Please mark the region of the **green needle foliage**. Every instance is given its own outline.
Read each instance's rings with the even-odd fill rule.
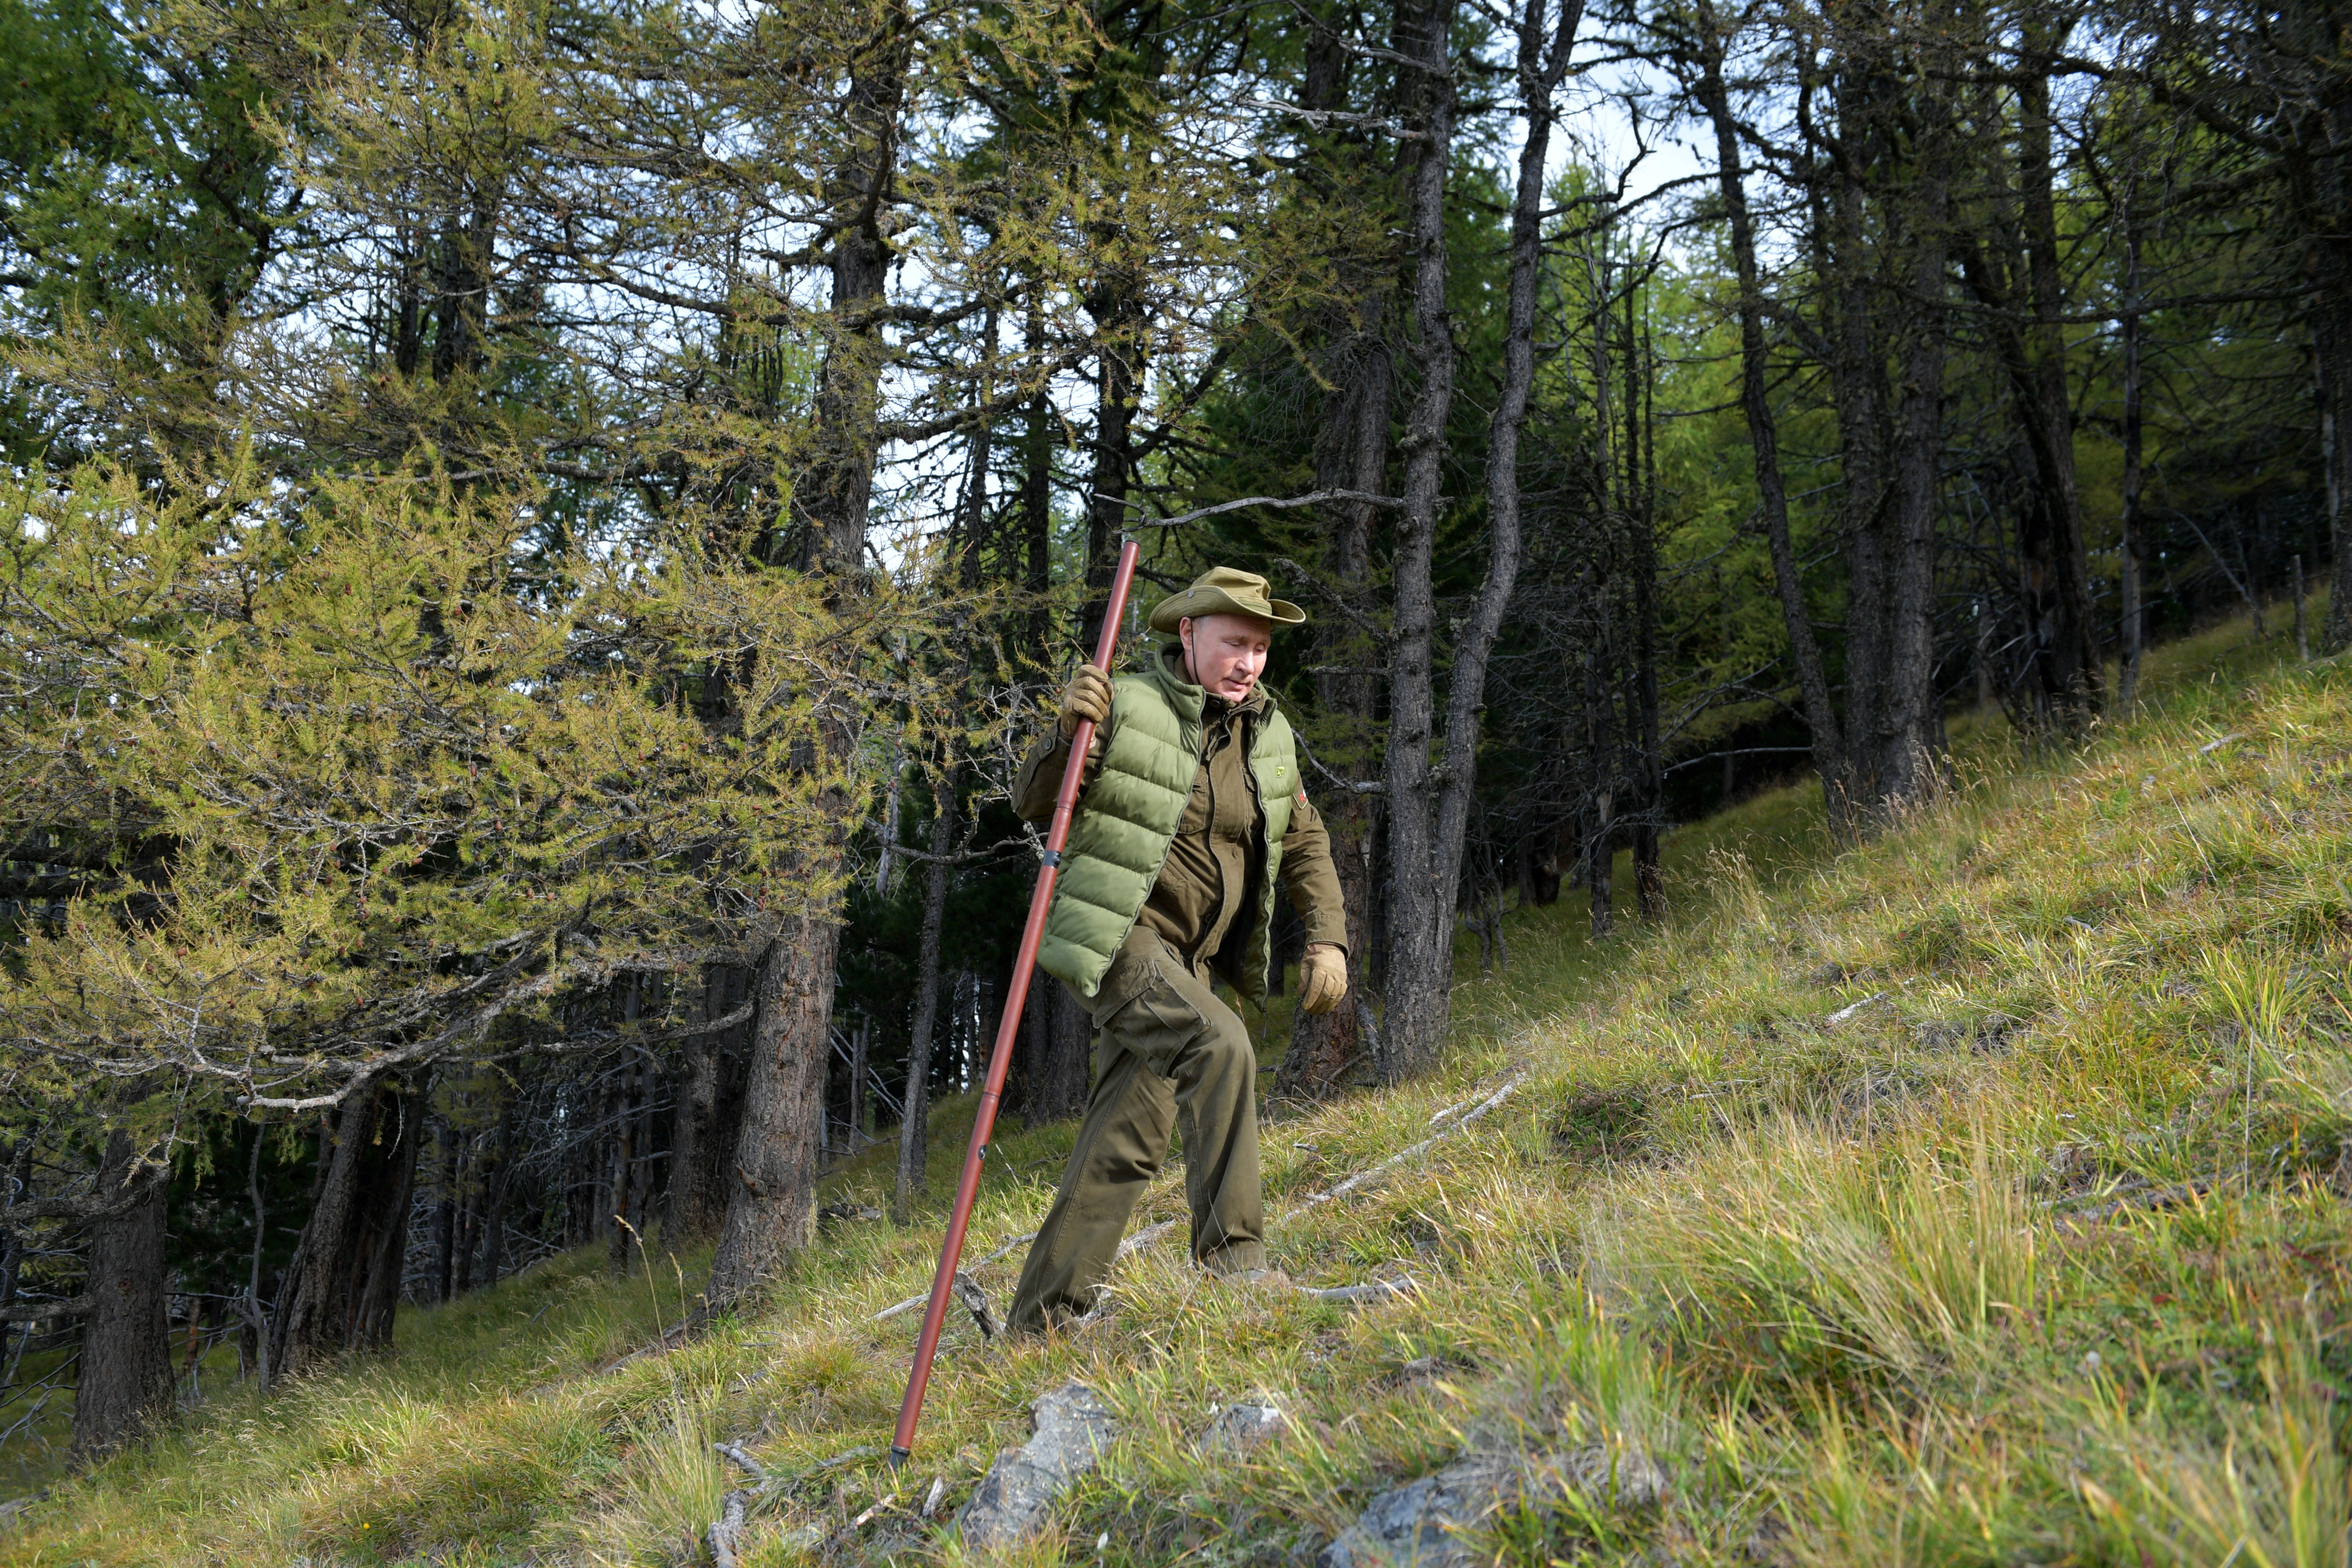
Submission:
[[[172,1073],[189,1088],[282,1110],[319,1104],[385,1068],[505,1049],[522,1026],[559,1020],[565,997],[624,973],[672,974],[757,951],[775,924],[832,891],[799,851],[860,783],[816,743],[826,725],[858,730],[877,712],[937,728],[941,692],[891,651],[930,640],[953,603],[876,591],[847,626],[810,580],[681,538],[605,549],[547,542],[543,494],[462,489],[435,476],[323,481],[293,505],[248,462],[161,494],[113,468],[17,489],[0,597],[0,750],[14,760],[5,833],[42,837],[60,896],[20,923],[0,1005],[0,1041],[18,1092],[68,1094],[99,1078]]]

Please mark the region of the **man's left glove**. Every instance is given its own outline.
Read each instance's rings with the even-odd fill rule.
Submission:
[[[1348,987],[1346,951],[1335,943],[1318,942],[1307,945],[1300,963],[1300,1010],[1311,1016],[1329,1013],[1345,996]]]

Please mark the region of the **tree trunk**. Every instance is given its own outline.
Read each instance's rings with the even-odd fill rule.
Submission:
[[[1590,629],[1584,676],[1586,752],[1590,772],[1588,830],[1582,857],[1588,890],[1590,936],[1597,943],[1612,934],[1615,784],[1618,772],[1618,750],[1614,721],[1614,693],[1608,671],[1612,660],[1611,612],[1608,584],[1597,563],[1590,574]]]
[[[355,1088],[337,1112],[321,1152],[321,1171],[306,1223],[286,1272],[273,1329],[268,1370],[272,1380],[304,1375],[344,1351],[388,1342],[404,1251],[408,1206],[421,1137],[415,1096],[380,1077]]]
[[[1458,630],[1449,674],[1444,754],[1431,858],[1439,925],[1430,947],[1444,963],[1433,1021],[1408,1016],[1407,1022],[1425,1033],[1399,1042],[1397,1024],[1388,1030],[1398,1054],[1433,1062],[1450,1014],[1451,938],[1455,892],[1460,883],[1482,734],[1487,666],[1516,587],[1523,547],[1517,447],[1532,390],[1538,298],[1543,277],[1541,223],[1546,205],[1546,167],[1555,94],[1566,72],[1583,0],[1563,0],[1549,28],[1550,0],[1522,0],[1517,50],[1517,71],[1526,125],[1512,208],[1501,385],[1489,426],[1486,483],[1488,521],[1488,564],[1469,615]]]
[[[2352,242],[2325,239],[2317,241],[2311,324],[2320,417],[2320,439],[2329,542],[2333,555],[2328,606],[2322,635],[2322,653],[2332,654],[2352,646]]]
[[[886,190],[895,170],[898,117],[903,108],[911,25],[905,5],[892,0],[872,38],[854,59],[838,127],[847,142],[841,162],[826,171],[826,193],[841,193],[835,210],[843,219],[831,245],[829,335],[814,401],[814,448],[793,488],[795,508],[807,532],[801,563],[853,575],[862,571],[872,492],[878,388],[887,346],[877,308],[885,300],[888,270],[897,257],[882,230]]]
[[[626,1278],[637,1253],[629,1225],[630,1185],[637,1152],[635,1144],[637,1063],[628,1059],[615,1070],[614,1110],[604,1196],[608,1275],[616,1280]]]
[[[358,1217],[351,1270],[350,1310],[342,1342],[356,1351],[389,1350],[404,1276],[415,1173],[422,1145],[421,1124],[425,1101],[422,1095],[394,1090],[371,1147],[373,1170],[355,1211]]]
[[[437,1128],[436,1142],[436,1182],[440,1194],[435,1215],[435,1300],[446,1303],[453,1296],[457,1235],[457,1193],[458,1157],[456,1130],[445,1119]]]
[[[1027,1127],[1079,1115],[1087,1104],[1090,1087],[1089,1024],[1084,1011],[1065,986],[1040,970],[1034,972],[1024,1011],[1024,1070],[1018,1110]]]
[[[1753,222],[1746,194],[1738,134],[1723,75],[1724,41],[1712,1],[1703,0],[1699,9],[1702,57],[1698,95],[1714,125],[1720,193],[1725,205],[1737,277],[1741,353],[1741,404],[1751,444],[1759,505],[1816,771],[1821,779],[1832,830],[1842,835],[1847,831],[1849,803],[1840,726],[1832,701],[1790,531],[1785,486],[1779,459],[1777,424],[1769,402],[1769,367]]]
[[[1394,363],[1385,334],[1388,288],[1361,291],[1330,360],[1333,390],[1326,400],[1317,446],[1317,489],[1385,494]],[[1316,677],[1318,703],[1325,721],[1318,731],[1318,748],[1349,783],[1369,773],[1377,752],[1377,646],[1349,616],[1327,616],[1316,641],[1325,669]],[[1346,914],[1350,993],[1359,999],[1370,994],[1375,973],[1371,915],[1376,884],[1370,867],[1375,797],[1355,791],[1334,795],[1317,784]],[[1297,1015],[1273,1091],[1279,1099],[1317,1099],[1328,1094],[1350,1074],[1365,1047],[1358,1007],[1349,1005],[1319,1016]],[[1330,530],[1324,563],[1331,595],[1360,613],[1370,609],[1374,508],[1366,502],[1339,502],[1328,509]]]
[[[2019,82],[2021,212],[2034,319],[2032,386],[2033,453],[2052,530],[2061,626],[2053,646],[2063,661],[2058,673],[2067,728],[2080,732],[2096,715],[2103,698],[2104,668],[2092,604],[2089,568],[2074,446],[2073,410],[2062,315],[2064,310],[2051,153],[2053,129],[2048,79],[2050,56],[2063,43],[2063,37],[2042,37],[2042,25],[2031,23],[2026,65]],[[2021,402],[2028,400],[2028,389],[2020,387]]]
[[[613,1136],[613,1161],[606,1204],[611,1228],[608,1238],[608,1272],[615,1279],[625,1278],[637,1256],[638,1237],[632,1230],[632,1200],[638,1162],[643,1147],[638,1132],[643,1106],[652,1087],[633,1047],[617,1070],[616,1110]],[[633,976],[627,983],[622,1008],[624,1026],[633,1026],[641,1013],[640,982]]]
[[[2142,231],[2133,210],[2137,191],[2126,199],[2125,307],[2120,321],[2122,369],[2122,437],[2120,577],[2120,622],[2121,664],[2118,687],[2118,709],[2127,715],[2135,706],[2143,650],[2145,617],[2142,603],[2146,546],[2142,505],[2144,428],[2142,350]]]
[[[866,1134],[866,1081],[868,1071],[869,1021],[861,1016],[852,1036],[851,1080],[848,1107],[849,1134],[846,1152],[854,1158]]]
[[[926,1181],[928,1089],[940,988],[940,956],[950,868],[946,858],[954,845],[959,781],[952,773],[935,788],[935,807],[919,941],[917,990],[909,1037],[906,1084],[892,1209],[895,1221],[907,1225]]]
[[[1885,562],[1883,655],[1885,669],[1875,732],[1854,737],[1857,748],[1869,744],[1867,766],[1874,786],[1866,805],[1875,814],[1924,799],[1940,784],[1942,727],[1935,686],[1934,597],[1938,536],[1947,321],[1945,305],[1949,206],[1946,168],[1948,144],[1931,104],[1914,159],[1915,178],[1907,223],[1909,268],[1901,396],[1897,410],[1893,531]]]
[[[130,1198],[127,1209],[91,1225],[87,1291],[91,1306],[82,1321],[70,1451],[76,1463],[87,1463],[142,1435],[171,1410],[173,1380],[166,1316],[166,1216],[171,1174],[159,1149],[150,1152],[155,1163],[143,1163],[126,1131],[118,1127],[108,1137],[98,1188],[105,1199]]]
[[[1050,1020],[1048,1058],[1040,1076],[1050,1095],[1042,1101],[1041,1116],[1072,1118],[1084,1112],[1091,1092],[1092,1021],[1078,998],[1065,985],[1050,980],[1045,986],[1045,1006]]]
[[[727,1066],[727,1044],[742,1026],[708,1031],[688,1036],[684,1047],[681,1079],[673,1123],[670,1184],[664,1226],[664,1244],[673,1254],[716,1231],[723,1220],[727,1201],[724,1176],[733,1143],[722,1123],[721,1098]],[[741,968],[716,963],[705,967],[699,1022],[706,1025],[734,1011],[748,993]]]
[[[1433,555],[1456,367],[1446,295],[1448,259],[1444,205],[1454,105],[1450,43],[1453,0],[1430,0],[1421,10],[1404,70],[1416,72],[1422,135],[1410,153],[1410,237],[1413,249],[1412,356],[1420,382],[1407,422],[1403,492],[1392,561],[1394,602],[1390,650],[1390,727],[1384,772],[1390,889],[1387,900],[1386,1024],[1381,1074],[1393,1084],[1434,1067],[1450,1005],[1454,888],[1441,885],[1433,746],[1435,737]]]
[[[831,1004],[838,952],[838,927],[826,909],[785,920],[758,970],[755,1020],[728,1207],[714,1258],[708,1299],[715,1305],[731,1302],[780,1275],[793,1255],[814,1239],[814,1186],[819,1174]]]
[[[1638,915],[1653,926],[1664,921],[1666,911],[1661,850],[1664,803],[1660,700],[1657,658],[1654,418],[1650,404],[1654,377],[1648,344],[1634,332],[1633,294],[1629,288],[1626,308],[1625,351],[1628,489],[1633,499],[1628,508],[1635,621],[1631,717],[1637,735],[1635,765],[1641,797],[1640,816],[1633,833],[1633,860]]]
[[[1890,611],[1887,589],[1890,505],[1883,458],[1888,396],[1874,294],[1874,257],[1865,171],[1882,165],[1886,144],[1887,83],[1876,64],[1877,29],[1867,25],[1847,28],[1835,41],[1842,56],[1836,66],[1837,142],[1832,148],[1827,199],[1816,220],[1816,266],[1826,282],[1831,318],[1826,350],[1839,437],[1839,517],[1846,562],[1847,612],[1844,655],[1845,787],[1852,801],[1875,801],[1883,787],[1877,769],[1885,716]],[[1874,12],[1864,23],[1882,21]]]
[[[478,1281],[486,1289],[495,1287],[500,1278],[507,1211],[512,1195],[514,1128],[517,1108],[511,1097],[503,1104],[484,1186],[484,1198],[477,1248],[468,1248],[464,1287]],[[473,1255],[478,1250],[478,1265]]]
[[[845,221],[834,238],[831,307],[834,331],[814,403],[819,435],[811,465],[795,485],[796,505],[803,505],[817,566],[834,581],[836,604],[847,600],[862,574],[877,444],[877,405],[885,345],[879,310],[894,254],[880,229],[893,174],[913,26],[905,5],[892,3],[875,36],[853,65],[842,118],[846,151],[825,182]],[[759,966],[756,1025],[748,1065],[727,1208],[706,1294],[712,1308],[730,1304],[779,1274],[794,1253],[813,1240],[839,943],[836,900],[828,894],[781,921]],[[812,879],[822,879],[838,866],[850,837],[845,805],[837,805],[830,830],[807,847]],[[837,725],[822,741],[833,766],[851,766],[851,737]]]
[[[1128,522],[1133,425],[1143,382],[1146,319],[1139,279],[1125,267],[1115,267],[1087,297],[1087,307],[1096,322],[1097,343],[1097,404],[1088,505],[1085,583],[1088,590],[1081,614],[1080,646],[1095,647],[1107,602],[1102,592],[1109,586],[1118,544]]]
[[[1051,510],[1052,451],[1059,424],[1048,390],[1042,381],[1026,408],[1021,439],[1022,484],[1016,500],[1022,548],[1023,585],[1032,598],[1029,645],[1037,658],[1051,667],[1052,625],[1045,601],[1051,590],[1052,513]],[[1033,282],[1025,306],[1024,350],[1032,367],[1044,360],[1048,343],[1039,285]]]

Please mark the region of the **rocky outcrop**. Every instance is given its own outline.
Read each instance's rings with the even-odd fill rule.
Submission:
[[[1665,1472],[1637,1447],[1599,1446],[1534,1455],[1510,1450],[1474,1451],[1443,1468],[1375,1498],[1360,1517],[1317,1558],[1318,1568],[1467,1568],[1481,1560],[1463,1535],[1481,1530],[1499,1514],[1525,1505],[1546,1510],[1572,1491],[1593,1507],[1633,1510],[1655,1506],[1669,1487]]]
[[[1215,1413],[1200,1440],[1203,1452],[1238,1452],[1246,1450],[1283,1432],[1290,1423],[1282,1409],[1269,1399],[1260,1395],[1258,1400],[1225,1405]]]
[[[1099,1450],[1116,1435],[1110,1411],[1092,1390],[1074,1381],[1034,1402],[1032,1436],[1023,1447],[1003,1451],[956,1518],[965,1546],[982,1552],[1014,1544],[1034,1533],[1044,1521],[1053,1503],[1095,1466]]]

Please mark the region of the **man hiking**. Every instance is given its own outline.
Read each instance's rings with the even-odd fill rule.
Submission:
[[[1083,664],[1065,694],[1058,726],[1026,756],[1014,793],[1015,809],[1033,822],[1050,817],[1077,722],[1093,719],[1097,728],[1037,960],[1081,999],[1095,1025],[1095,1081],[1087,1110],[1057,1195],[1031,1247],[1009,1317],[1013,1331],[1032,1332],[1075,1319],[1095,1305],[1136,1202],[1166,1157],[1172,1126],[1182,1128],[1194,1259],[1217,1274],[1265,1281],[1254,1048],[1242,1020],[1212,992],[1213,976],[1262,1004],[1272,945],[1275,882],[1283,883],[1306,928],[1298,1005],[1305,1013],[1328,1013],[1346,994],[1345,916],[1326,830],[1304,792],[1289,723],[1259,684],[1275,627],[1305,622],[1298,606],[1272,597],[1265,577],[1217,567],[1155,607],[1150,627],[1171,637],[1145,673],[1117,678]]]

